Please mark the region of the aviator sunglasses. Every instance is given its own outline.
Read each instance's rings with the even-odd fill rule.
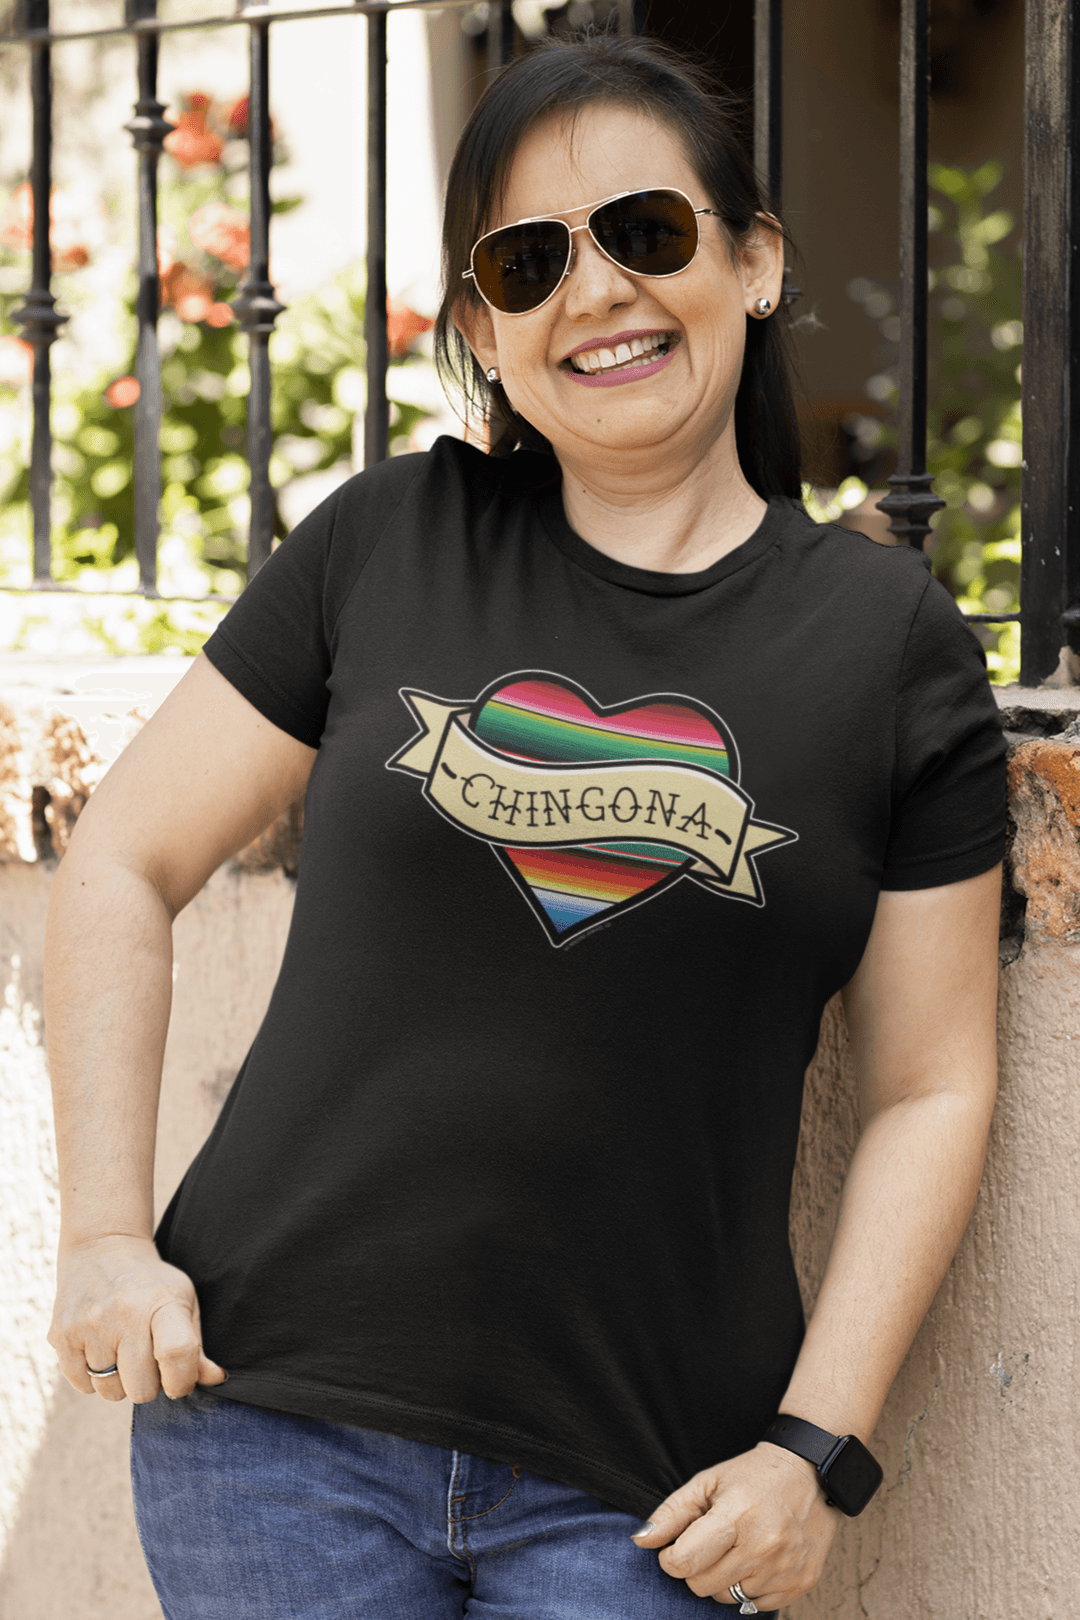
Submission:
[[[690,198],[676,188],[653,188],[616,194],[591,205],[585,224],[571,227],[560,218],[540,216],[523,219],[485,234],[472,247],[469,270],[462,272],[462,279],[471,279],[489,306],[501,314],[523,315],[539,308],[555,294],[575,263],[574,232],[587,229],[600,252],[620,268],[640,277],[661,278],[676,275],[691,265],[699,247],[698,215],[720,216],[715,209],[695,209]]]

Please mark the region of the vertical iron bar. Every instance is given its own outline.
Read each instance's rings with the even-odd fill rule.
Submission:
[[[754,161],[767,207],[779,215],[782,207],[783,171],[783,0],[754,0]],[[784,266],[783,301],[788,307],[803,295],[791,281],[789,268]]]
[[[136,361],[139,395],[134,410],[135,487],[134,496],[135,549],[143,592],[147,596],[157,596],[157,551],[161,478],[159,435],[162,406],[161,369],[157,335],[160,296],[157,251],[157,171],[163,140],[173,126],[163,117],[164,107],[156,98],[159,36],[148,33],[137,37],[138,94],[134,117],[125,127],[132,136],[138,160],[139,280],[136,309],[138,326]],[[127,0],[127,22],[155,17],[157,0]]]
[[[489,77],[494,77],[514,56],[514,23],[511,0],[489,0],[487,31],[487,69]]]
[[[1027,0],[1025,33],[1024,262],[1022,386],[1024,459],[1022,483],[1021,640],[1021,683],[1035,686],[1054,671],[1063,642],[1080,651],[1080,356],[1080,94],[1077,89],[1079,20],[1076,0]]]
[[[890,531],[921,551],[931,515],[945,504],[932,490],[933,476],[926,471],[928,274],[927,237],[928,232],[929,0],[901,0],[900,39],[900,365],[897,472],[887,479],[892,492],[876,505],[890,516]]]
[[[500,0],[500,40],[499,44],[500,58],[500,64],[505,66],[514,58],[515,28],[512,6],[512,0]]]
[[[779,212],[782,198],[782,0],[755,0],[754,35],[754,160],[770,208]]]
[[[34,353],[32,391],[33,424],[30,475],[30,485],[33,526],[33,584],[40,589],[54,585],[51,574],[51,447],[50,401],[51,385],[50,347],[66,317],[57,313],[50,289],[51,266],[50,219],[52,116],[51,50],[47,42],[40,40],[31,42],[32,142],[31,175],[33,222],[31,285],[22,304],[11,316],[23,326]],[[49,29],[49,0],[26,0],[24,16],[27,29]]]
[[[250,253],[246,279],[233,306],[249,339],[250,388],[247,415],[247,456],[250,474],[250,519],[248,545],[248,581],[270,557],[274,523],[274,494],[268,473],[273,442],[271,420],[271,380],[267,341],[284,306],[276,299],[269,277],[269,227],[271,212],[269,181],[272,153],[269,102],[269,21],[252,19],[250,26],[249,152],[250,194]]]
[[[387,18],[385,12],[367,14],[367,258],[365,322],[367,396],[365,416],[364,453],[365,466],[371,466],[388,456],[389,408],[386,393],[386,374],[388,361],[386,263],[386,66]]]

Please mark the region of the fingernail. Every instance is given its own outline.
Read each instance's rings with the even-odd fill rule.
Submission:
[[[652,1521],[645,1521],[636,1531],[632,1533],[632,1538],[650,1535],[656,1528]]]

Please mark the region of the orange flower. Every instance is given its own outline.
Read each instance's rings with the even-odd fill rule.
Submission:
[[[69,234],[54,228],[52,235],[52,267],[54,271],[63,272],[81,268],[89,262],[90,254],[85,243],[72,239]]]
[[[163,307],[173,306],[181,320],[193,323],[205,320],[215,303],[212,284],[185,264],[177,262],[161,282],[161,299]]]
[[[126,408],[134,405],[140,396],[140,384],[132,374],[115,378],[104,391],[104,398],[109,405],[115,408]]]
[[[211,201],[198,209],[189,217],[188,228],[190,240],[196,248],[213,256],[236,269],[246,268],[250,253],[250,236],[248,223],[243,214],[223,203]]]
[[[238,137],[247,137],[249,125],[249,96],[241,96],[232,106],[227,113],[227,122],[230,132]]]
[[[189,109],[180,113],[176,120],[176,127],[164,140],[164,148],[174,159],[181,168],[186,169],[209,163],[217,163],[224,145],[222,139],[206,127],[206,117],[210,104],[209,96],[194,94],[188,97]]]
[[[234,102],[225,114],[225,121],[229,134],[235,138],[248,138],[250,131],[250,105],[248,96],[244,95]],[[271,139],[275,139],[275,126],[272,117],[269,122]]]
[[[387,333],[389,354],[393,358],[402,358],[408,353],[413,342],[420,336],[432,328],[433,321],[420,315],[405,304],[387,298]]]
[[[28,182],[24,182],[11,194],[0,225],[0,244],[19,251],[29,251],[32,247],[34,210],[32,188]]]
[[[212,304],[205,317],[207,324],[216,328],[222,328],[232,323],[235,317],[232,307],[227,303],[219,301]]]
[[[89,219],[85,206],[68,193],[57,194],[55,187],[50,196],[50,227],[51,269],[56,272],[72,271],[89,263],[90,251],[85,239],[86,232],[100,230],[100,223]],[[18,251],[31,251],[33,243],[34,208],[32,187],[25,181],[12,193],[0,225],[0,243]]]
[[[23,340],[10,335],[2,335],[0,339],[0,386],[15,388],[19,387],[31,380],[33,368],[33,350],[31,345]]]

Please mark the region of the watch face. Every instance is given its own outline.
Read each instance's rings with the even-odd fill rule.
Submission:
[[[821,1472],[829,1500],[848,1516],[856,1516],[863,1510],[883,1480],[882,1469],[864,1445],[854,1436],[846,1436]]]

